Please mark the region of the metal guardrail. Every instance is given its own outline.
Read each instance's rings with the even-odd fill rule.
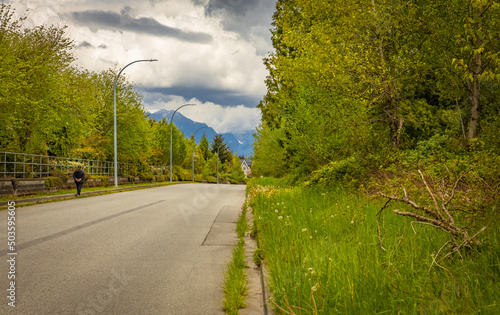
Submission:
[[[114,176],[114,163],[109,161],[93,160],[50,156],[8,152],[0,151],[0,177],[27,178],[39,178],[51,176],[55,172],[61,172],[67,175],[71,175],[75,168],[80,164],[85,172],[90,175],[101,176]],[[120,176],[136,176],[139,172],[143,171],[164,175],[167,173],[165,166],[144,166],[125,163],[118,163],[118,172]]]

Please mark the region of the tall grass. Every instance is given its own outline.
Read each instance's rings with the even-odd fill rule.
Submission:
[[[246,269],[247,267],[245,259],[245,246],[244,237],[248,227],[247,218],[247,207],[245,205],[238,218],[236,226],[236,230],[239,240],[238,244],[234,246],[231,260],[226,267],[223,286],[224,296],[222,304],[224,312],[227,314],[238,314],[238,310],[245,307],[247,292],[248,291]]]
[[[255,186],[250,190],[255,223],[260,245],[270,272],[270,287],[276,312],[286,314],[498,314],[500,307],[500,230],[497,222],[492,223],[483,237],[485,241],[481,247],[465,253],[463,259],[456,257],[443,261],[429,269],[434,255],[449,238],[448,234],[429,226],[411,223],[411,219],[386,211],[380,217],[380,238],[377,227],[377,213],[383,205],[384,201],[371,200],[366,197],[336,189],[327,191],[311,188],[276,188],[272,186]]]

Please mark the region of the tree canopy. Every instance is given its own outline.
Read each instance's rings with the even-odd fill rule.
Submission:
[[[0,150],[4,151],[110,161],[114,158],[114,82],[119,70],[116,66],[96,73],[78,67],[74,53],[74,43],[66,34],[66,27],[47,26],[43,25],[28,27],[24,25],[25,17],[16,18],[10,5],[1,3],[0,8],[0,111]],[[119,163],[130,163],[134,165],[168,165],[170,154],[170,125],[166,120],[156,121],[150,117],[144,107],[142,96],[128,80],[126,75],[122,74],[117,82],[117,143]],[[172,129],[172,154],[174,166],[191,170],[192,152],[192,142],[173,124]],[[213,140],[212,147],[224,143],[221,147],[222,172],[230,174],[234,171],[233,154],[220,136]],[[197,162],[197,169],[200,173],[212,157],[209,153],[209,141],[205,135],[199,145],[200,158]],[[215,169],[208,167],[205,176],[215,175]]]
[[[359,168],[378,169],[404,157],[428,156],[439,146],[452,155],[468,154],[471,144],[479,142],[484,144],[484,148],[498,153],[500,148],[494,134],[500,132],[498,95],[500,79],[500,6],[499,1],[456,0],[450,2],[365,0],[352,2],[313,0],[278,0],[273,20],[272,37],[274,51],[263,61],[270,73],[266,81],[268,91],[258,107],[262,110],[262,126],[258,129],[254,150],[255,159],[254,168],[265,174],[302,178],[334,162],[355,160]]]

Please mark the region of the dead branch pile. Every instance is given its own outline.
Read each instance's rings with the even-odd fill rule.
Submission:
[[[401,211],[397,209],[393,211],[397,214],[414,218],[420,223],[430,225],[440,229],[450,234],[451,240],[444,244],[437,253],[434,258],[433,265],[437,258],[444,248],[448,246],[450,250],[442,259],[450,256],[454,253],[458,253],[462,258],[461,250],[466,247],[471,247],[475,238],[486,229],[486,225],[474,234],[470,236],[468,227],[462,226],[458,226],[448,206],[454,197],[457,186],[462,178],[461,176],[456,180],[450,193],[443,191],[437,193],[432,191],[422,171],[418,170],[421,179],[432,202],[433,207],[428,207],[420,205],[410,199],[405,188],[403,188],[404,193],[404,197],[400,197],[379,192],[378,194],[389,199],[377,214],[378,217],[391,201],[401,202],[409,205],[417,211]],[[435,197],[439,195],[439,200]]]

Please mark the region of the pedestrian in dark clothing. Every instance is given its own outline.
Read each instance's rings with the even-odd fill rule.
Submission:
[[[80,196],[81,191],[83,184],[85,176],[85,174],[80,165],[79,165],[77,170],[74,171],[73,177],[77,188],[77,192],[76,196]]]

